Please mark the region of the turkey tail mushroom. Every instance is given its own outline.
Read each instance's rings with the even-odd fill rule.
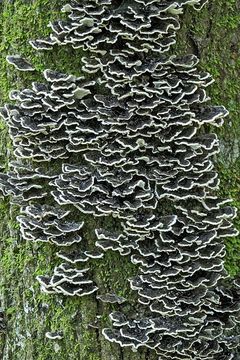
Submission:
[[[139,270],[129,280],[130,288],[137,293],[140,311],[130,318],[126,314],[115,311],[110,314],[112,328],[103,329],[104,336],[110,341],[135,350],[145,347],[154,351],[161,360],[229,360],[234,358],[237,339],[231,335],[240,319],[239,286],[237,281],[229,287],[224,284],[228,276],[224,267],[225,247],[223,241],[225,237],[238,234],[232,223],[237,211],[227,204],[229,200],[217,198],[219,179],[212,159],[219,151],[219,141],[216,134],[203,132],[205,125],[220,127],[229,112],[222,106],[210,106],[206,88],[214,81],[211,75],[198,69],[199,58],[191,54],[183,56],[172,55],[172,47],[176,41],[176,33],[180,27],[179,16],[187,5],[200,10],[207,0],[137,0],[116,2],[109,0],[85,0],[84,5],[74,0],[62,7],[67,19],[51,22],[51,35],[47,39],[30,40],[31,45],[38,50],[51,50],[60,45],[83,50],[82,71],[85,76],[80,77],[47,68],[44,72],[44,83],[33,83],[31,89],[12,91],[9,96],[15,105],[7,105],[0,111],[8,126],[17,159],[12,171],[0,176],[1,190],[22,207],[18,219],[23,238],[27,240],[49,242],[62,247],[56,256],[66,262],[54,268],[53,276],[37,276],[44,293],[80,296],[95,293],[99,288],[88,276],[88,268],[81,269],[77,267],[103,257],[104,251],[113,250],[128,258]],[[82,235],[83,222],[74,220],[74,216],[94,217],[95,249],[84,249]],[[103,302],[121,304],[125,299],[112,292],[96,296]],[[43,171],[39,163],[45,167],[58,163],[57,171]],[[15,58],[8,59],[22,70],[26,64]],[[114,218],[117,227],[110,230],[106,223]],[[58,336],[50,333],[48,337],[54,339]],[[49,197],[52,206],[47,206]]]

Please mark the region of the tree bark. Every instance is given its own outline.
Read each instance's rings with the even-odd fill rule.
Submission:
[[[141,350],[137,353],[109,343],[100,332],[109,323],[108,314],[113,310],[118,310],[119,306],[100,303],[94,294],[81,299],[42,294],[36,279],[37,275],[47,274],[57,263],[56,248],[49,245],[27,243],[20,238],[16,218],[19,209],[9,205],[8,200],[2,199],[0,205],[1,256],[0,297],[2,307],[5,312],[6,331],[2,332],[0,352],[2,360],[47,360],[54,359],[69,360],[73,359],[90,360],[157,360],[157,354]],[[181,17],[181,29],[178,34],[177,43],[172,51],[176,54],[195,53],[200,59],[199,68],[210,72],[216,80],[209,91],[213,104],[223,104],[231,112],[222,129],[218,131],[221,145],[221,152],[216,159],[221,181],[219,195],[233,198],[233,205],[239,206],[240,181],[238,175],[239,168],[240,130],[239,114],[240,86],[240,50],[238,45],[240,40],[239,20],[240,4],[238,0],[212,0],[199,12],[189,9]],[[41,70],[50,68],[77,75],[81,74],[81,51],[62,48],[52,52],[36,53],[27,42],[31,39],[41,38],[50,31],[47,27],[49,21],[61,17],[60,10],[67,0],[18,0],[14,1],[3,0],[0,5],[1,52],[0,61],[0,97],[1,105],[8,101],[8,90],[30,86],[32,81],[41,79]],[[136,313],[136,296],[130,289],[127,279],[136,273],[137,268],[130,263],[130,259],[109,251],[102,259],[92,263],[92,276],[102,292],[114,291],[120,295],[128,298],[128,302],[120,308],[129,313],[133,308]],[[225,266],[232,277],[240,274],[240,239],[231,239],[226,242],[227,253]],[[5,58],[7,54],[20,54],[29,59],[36,67],[38,74],[20,74],[6,63]],[[5,169],[11,156],[11,145],[5,125],[1,123],[0,151],[1,166]],[[64,338],[58,341],[46,339],[45,332],[63,330]],[[93,242],[91,235],[93,224],[91,219],[86,219],[89,225],[85,236],[89,245]]]

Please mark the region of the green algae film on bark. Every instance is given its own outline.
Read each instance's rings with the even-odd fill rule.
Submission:
[[[101,335],[101,330],[108,322],[107,314],[112,310],[112,306],[99,304],[93,297],[80,300],[72,299],[58,299],[41,294],[36,283],[35,276],[41,273],[47,273],[56,263],[55,250],[47,246],[35,246],[21,242],[18,235],[18,226],[15,221],[16,212],[10,216],[9,206],[5,200],[1,202],[1,287],[0,287],[2,303],[7,313],[8,327],[6,336],[2,337],[3,359],[26,360],[66,359],[97,360],[149,360],[151,356],[143,354],[135,354],[128,350],[122,350],[106,342]],[[219,163],[220,175],[222,179],[222,193],[226,196],[231,195],[237,205],[239,185],[235,172],[237,167],[236,153],[239,146],[231,138],[239,136],[238,105],[239,84],[235,81],[240,72],[236,43],[237,31],[236,25],[237,3],[232,1],[227,3],[219,1],[198,13],[187,11],[182,20],[182,29],[178,36],[180,40],[178,47],[179,53],[186,53],[185,48],[187,43],[189,52],[196,51],[195,45],[200,52],[202,69],[207,69],[215,76],[216,82],[212,87],[212,102],[225,105],[231,112],[232,126],[225,125],[220,134],[225,141]],[[27,3],[22,0],[11,4],[6,0],[1,6],[2,15],[1,19],[2,27],[0,89],[3,103],[8,97],[8,91],[15,87],[21,88],[33,80],[32,75],[18,76],[7,67],[4,57],[12,51],[33,58],[33,63],[40,70],[53,64],[60,70],[80,73],[75,69],[80,68],[79,60],[73,61],[72,54],[62,51],[58,54],[40,55],[33,52],[27,42],[31,38],[37,38],[48,31],[46,26],[50,19],[60,18],[59,10],[65,1],[60,2],[39,0]],[[94,274],[103,289],[109,290],[114,286],[128,292],[127,278],[134,270],[128,261],[111,252],[99,265],[95,265]],[[239,259],[233,249],[239,249],[239,240],[227,242],[228,254],[227,262],[230,273],[235,274],[239,272],[238,263]],[[54,342],[45,339],[45,332],[59,329],[60,323],[65,333],[65,340]],[[9,156],[10,144],[6,134],[6,129],[2,125],[1,132],[1,146],[3,153]],[[116,268],[124,268],[127,276],[120,277]],[[222,37],[229,39],[223,47]],[[209,19],[209,10],[211,6],[212,19]],[[96,322],[96,315],[101,315],[100,319]],[[1,161],[4,165],[5,155]]]

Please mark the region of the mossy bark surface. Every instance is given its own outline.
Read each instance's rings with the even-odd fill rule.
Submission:
[[[156,354],[141,350],[137,353],[109,343],[103,337],[101,331],[108,323],[108,314],[113,310],[118,310],[119,306],[103,304],[97,301],[95,294],[81,299],[42,294],[35,276],[49,273],[59,261],[55,255],[57,249],[49,245],[27,243],[20,238],[16,216],[19,208],[8,205],[9,201],[5,199],[0,202],[0,229],[1,233],[0,252],[0,299],[2,307],[5,311],[7,328],[1,337],[0,358],[6,360],[73,360],[157,360]],[[210,72],[216,80],[208,91],[213,104],[223,104],[231,112],[224,125],[218,132],[221,145],[221,152],[216,159],[216,165],[220,174],[221,184],[218,195],[233,198],[233,205],[240,207],[240,180],[238,175],[240,167],[240,115],[240,51],[239,47],[240,37],[240,3],[236,0],[210,0],[208,5],[199,13],[189,8],[181,18],[182,27],[178,34],[178,41],[173,50],[176,54],[195,53],[200,59],[199,67]],[[40,72],[47,68],[56,69],[77,75],[81,74],[81,51],[62,48],[49,52],[35,52],[28,43],[28,40],[42,37],[50,32],[47,26],[49,21],[61,17],[60,10],[67,0],[3,0],[0,5],[0,99],[1,105],[8,101],[8,94],[11,89],[21,88],[30,86],[32,81],[43,79]],[[114,252],[108,252],[103,259],[91,263],[93,277],[102,292],[114,291],[120,295],[127,297],[128,301],[121,309],[127,313],[136,312],[137,304],[135,294],[130,291],[128,280],[138,269],[132,265],[129,258],[124,258]],[[240,275],[240,238],[226,240],[226,268],[231,276]],[[20,54],[30,60],[37,70],[35,73],[21,73],[6,63],[5,58],[7,54]],[[0,160],[4,170],[12,156],[12,149],[6,126],[0,123]],[[60,341],[53,341],[45,338],[46,331],[62,330],[65,337]],[[91,219],[87,219],[89,232],[84,235],[91,247],[91,232],[94,225]],[[114,219],[108,226],[115,226]],[[240,222],[236,218],[236,227]],[[206,133],[212,129],[206,128]]]

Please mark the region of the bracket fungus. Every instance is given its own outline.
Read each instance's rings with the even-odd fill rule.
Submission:
[[[6,59],[8,63],[14,65],[16,69],[20,70],[21,71],[35,71],[35,69],[27,60],[23,58],[19,55],[8,55]]]
[[[112,303],[122,304],[127,300],[121,296],[116,295],[118,294],[112,293],[105,293],[107,294],[98,295],[97,298],[98,299],[105,303],[110,303],[114,304]]]
[[[227,204],[228,200],[218,198],[216,194],[219,184],[218,175],[214,167],[213,156],[219,152],[219,141],[215,133],[203,133],[203,124],[220,127],[228,113],[224,106],[210,106],[206,89],[213,81],[211,75],[198,69],[198,58],[193,55],[178,56],[170,54],[169,50],[176,41],[176,32],[180,28],[179,15],[188,4],[199,11],[207,1],[203,0],[134,0],[130,1],[86,0],[83,5],[74,0],[62,7],[68,18],[50,23],[51,33],[47,39],[30,40],[31,45],[38,50],[51,50],[58,46],[70,46],[74,49],[80,48],[84,51],[82,71],[83,76],[79,77],[48,69],[44,71],[44,83],[33,83],[31,89],[10,92],[15,105],[6,105],[0,112],[8,125],[16,159],[9,172],[0,176],[1,190],[22,208],[18,218],[22,235],[25,240],[49,242],[64,248],[56,254],[66,262],[54,268],[53,276],[37,276],[43,292],[74,296],[93,294],[99,288],[87,276],[88,268],[77,268],[91,259],[102,258],[105,251],[117,251],[138,267],[138,273],[129,280],[131,289],[137,292],[142,312],[129,319],[127,313],[111,312],[112,327],[102,331],[108,340],[133,349],[146,347],[156,352],[161,360],[229,360],[234,358],[237,341],[232,334],[236,325],[240,320],[239,283],[226,286],[227,273],[224,268],[225,249],[223,238],[238,234],[231,223],[237,211]],[[96,249],[83,249],[81,231],[84,223],[73,219],[75,214],[95,217]],[[121,303],[125,300],[113,293],[97,296],[102,302]],[[115,229],[104,228],[98,217],[116,218],[119,226]],[[23,71],[26,64],[18,59],[10,56],[7,60]],[[45,170],[53,163],[57,164],[56,171]],[[49,334],[48,338],[55,338],[59,335]]]
[[[63,338],[63,333],[59,331],[57,332],[47,332],[45,335],[46,338],[52,340],[62,340]]]
[[[94,285],[93,281],[88,279],[86,275],[89,269],[88,268],[82,269],[72,268],[68,263],[63,263],[55,268],[52,276],[37,276],[37,280],[38,280],[41,286],[42,291],[49,294],[58,293],[68,296],[77,296],[81,297],[82,296],[91,294],[98,290],[98,286]]]
[[[47,242],[61,246],[69,246],[75,243],[81,242],[82,238],[79,231],[83,228],[84,222],[79,222],[81,223],[67,221],[66,218],[70,211],[64,211],[55,207],[45,206],[34,206],[28,206],[20,210],[22,214],[17,217],[20,225],[20,229],[22,237],[26,240],[38,241]]]

